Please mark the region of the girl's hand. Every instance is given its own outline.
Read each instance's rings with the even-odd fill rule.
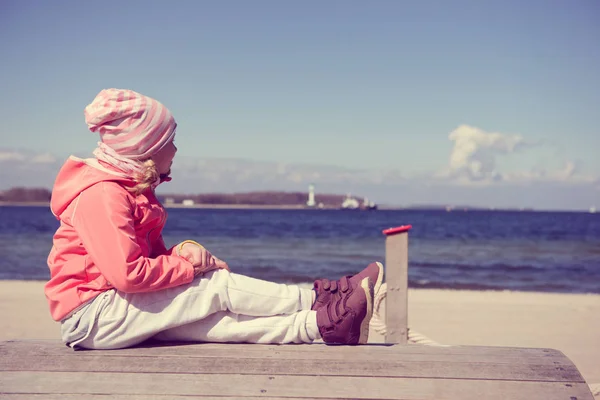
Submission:
[[[225,269],[230,272],[230,268],[229,268],[227,263],[213,256],[215,260],[215,266],[220,269]]]
[[[178,254],[194,265],[195,276],[217,269],[225,269],[229,271],[229,267],[225,262],[213,256],[211,253],[198,243],[191,241],[185,241],[180,244]]]
[[[192,242],[184,242],[179,251],[179,255],[187,260],[195,266],[202,267],[208,267],[213,266],[215,262],[214,258],[211,253],[202,246]]]

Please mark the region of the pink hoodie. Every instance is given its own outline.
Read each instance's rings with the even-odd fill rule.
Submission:
[[[44,289],[53,319],[59,321],[81,305],[103,292],[113,288],[126,293],[156,291],[192,282],[194,276],[193,264],[176,255],[172,249],[166,249],[161,233],[166,220],[166,212],[152,191],[148,190],[137,197],[126,190],[125,186],[133,186],[134,182],[117,176],[114,171],[104,167],[95,160],[70,157],[62,167],[56,179],[52,194],[51,209],[60,222],[60,226],[54,236],[52,248],[48,258],[51,277]]]

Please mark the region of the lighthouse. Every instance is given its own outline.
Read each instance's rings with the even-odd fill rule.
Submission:
[[[314,185],[312,184],[310,184],[308,188],[308,199],[306,203],[307,206],[309,207],[313,207],[316,205],[314,195]]]

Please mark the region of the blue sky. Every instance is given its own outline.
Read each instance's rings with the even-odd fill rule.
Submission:
[[[0,152],[0,190],[17,184],[50,186],[59,165],[68,154],[89,156],[98,138],[86,129],[82,110],[103,87],[126,87],[156,98],[169,107],[178,121],[178,157],[174,169],[174,181],[160,191],[199,192],[275,189],[304,191],[309,182],[315,182],[318,191],[362,194],[388,204],[438,203],[522,207],[582,209],[600,205],[600,45],[600,4],[596,1],[403,1],[250,1],[101,1],[6,1],[0,3],[0,117],[2,121]]]

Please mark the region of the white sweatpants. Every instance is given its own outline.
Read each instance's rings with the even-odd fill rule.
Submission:
[[[188,285],[147,293],[123,293],[115,290],[104,293],[92,306],[97,307],[87,337],[76,345],[91,349],[112,349],[132,346],[152,337],[159,340],[210,342],[283,343],[309,343],[320,337],[316,321],[316,312],[311,310],[314,291],[293,285],[278,284],[256,279],[222,270],[216,270],[196,279]]]

